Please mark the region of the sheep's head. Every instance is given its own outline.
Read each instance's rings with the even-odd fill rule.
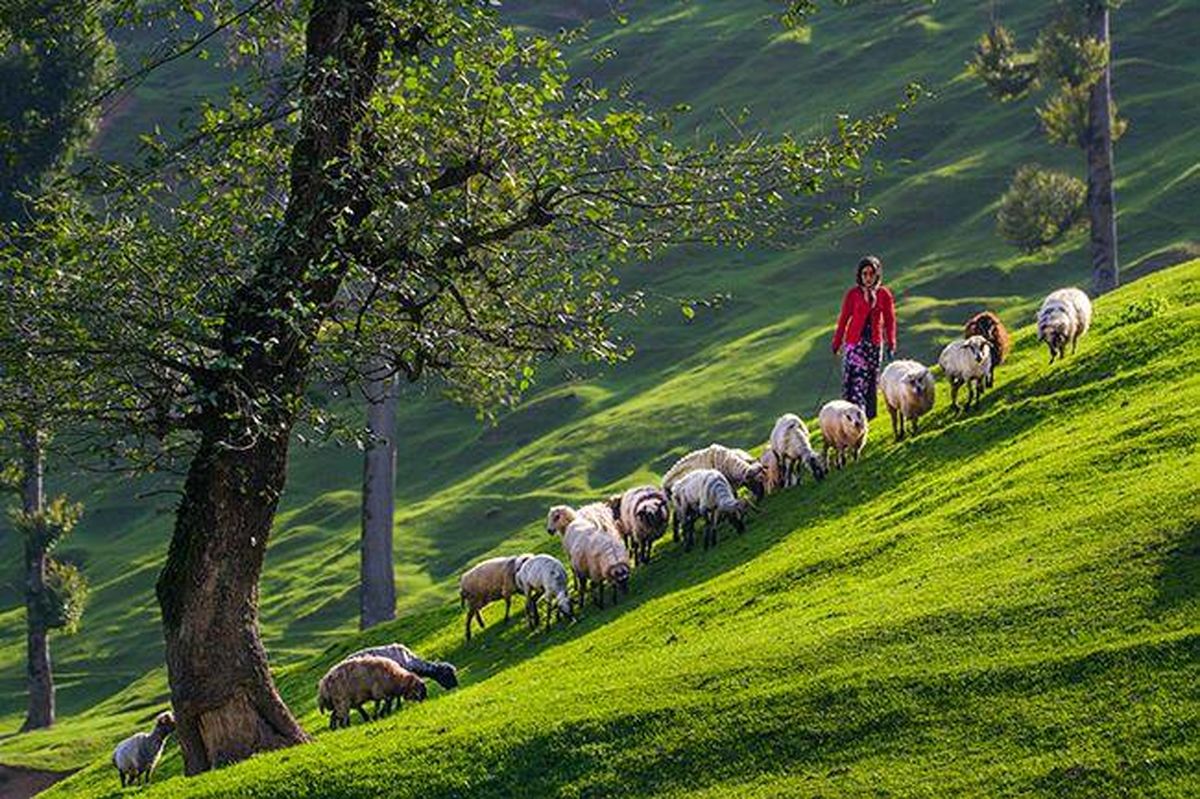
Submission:
[[[745,500],[738,500],[733,506],[724,512],[725,516],[739,534],[744,533],[745,529],[745,521],[748,511],[752,506]]]
[[[573,612],[572,601],[568,593],[564,591],[558,594],[556,602],[556,610],[559,621],[576,621],[575,616]]]
[[[846,426],[856,432],[861,434],[866,430],[867,422],[866,416],[864,410],[860,407],[856,405],[852,405],[843,411],[843,419]]]
[[[459,683],[456,669],[452,664],[445,662],[436,662],[431,664],[431,671],[433,679],[443,688],[449,690],[458,687]]]
[[[609,569],[608,574],[608,579],[624,594],[628,594],[628,582],[630,574],[630,569],[628,563],[618,563]]]
[[[966,346],[976,363],[980,364],[990,359],[990,346],[984,337],[976,335],[966,339]]]
[[[766,484],[766,471],[761,461],[755,461],[747,467],[744,483],[757,500],[761,500],[765,494]]]
[[[575,517],[575,513],[569,506],[563,505],[550,507],[547,518],[547,534],[561,534]]]
[[[668,507],[664,497],[660,497],[641,503],[637,515],[649,529],[660,532],[666,527],[669,517]]]
[[[412,701],[424,701],[427,697],[427,687],[424,681],[414,676],[411,680],[406,681],[407,683],[402,691],[404,700]]]
[[[928,386],[932,388],[932,374],[928,368],[908,374],[905,378],[904,382],[908,391],[910,392],[914,399],[920,399],[924,397]]]
[[[807,464],[815,480],[819,481],[824,479],[827,475],[827,471],[822,458],[817,452],[811,452],[806,459]]]
[[[171,711],[165,711],[157,715],[155,722],[155,730],[164,736],[172,733],[176,728],[176,721]]]

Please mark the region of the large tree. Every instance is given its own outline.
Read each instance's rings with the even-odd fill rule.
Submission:
[[[258,100],[252,88],[235,92],[228,104],[206,108],[192,135],[171,144],[148,140],[152,168],[99,170],[101,196],[87,205],[59,197],[36,240],[65,264],[75,292],[60,311],[73,320],[51,346],[84,354],[102,411],[94,415],[125,458],[147,464],[179,456],[188,463],[168,556],[156,588],[163,616],[168,672],[186,773],[194,773],[307,738],[276,692],[258,629],[258,583],[293,436],[319,433],[332,423],[314,386],[355,386],[369,363],[374,379],[432,377],[453,398],[493,405],[515,401],[539,358],[559,353],[612,361],[626,350],[609,332],[612,316],[637,306],[639,297],[621,291],[612,267],[680,243],[743,244],[758,236],[816,228],[855,203],[870,151],[896,122],[892,110],[860,121],[842,117],[834,133],[806,141],[758,136],[677,144],[671,137],[671,116],[652,114],[623,91],[612,94],[568,75],[557,42],[503,28],[487,5],[463,0],[316,0],[306,6],[301,63]],[[244,35],[278,36],[267,9]]]
[[[1120,6],[1123,0],[1056,0],[1053,18],[1041,31],[1032,50],[1021,51],[1012,32],[994,20],[990,30],[978,40],[972,68],[999,101],[1021,99],[1045,85],[1052,91],[1037,112],[1049,141],[1083,149],[1086,157],[1087,202],[1090,224],[1093,289],[1099,294],[1113,289],[1119,284],[1113,145],[1126,126],[1118,117],[1113,98],[1110,29],[1111,11]]]
[[[27,669],[30,702],[23,730],[49,727],[55,719],[54,685],[48,634],[54,628],[74,629],[81,611],[84,586],[81,575],[70,565],[53,559],[52,550],[73,525],[77,512],[61,501],[46,503],[44,484],[46,449],[65,408],[61,385],[72,372],[70,361],[54,356],[34,357],[27,345],[41,333],[29,303],[56,290],[56,270],[16,249],[20,227],[31,222],[36,196],[66,168],[93,132],[96,114],[89,100],[110,70],[111,52],[96,3],[85,0],[12,0],[0,6],[0,154],[0,337],[0,456],[7,461],[7,482],[19,495],[20,510],[13,516],[14,527],[22,537],[27,623]]]

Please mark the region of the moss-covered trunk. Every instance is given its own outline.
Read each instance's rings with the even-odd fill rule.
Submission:
[[[28,536],[24,547],[26,580],[28,709],[22,732],[51,726],[55,719],[55,703],[54,686],[49,647],[49,632],[44,614],[48,554],[41,536]],[[44,457],[41,437],[36,430],[22,435],[22,510],[27,517],[41,514],[45,508],[44,485]]]

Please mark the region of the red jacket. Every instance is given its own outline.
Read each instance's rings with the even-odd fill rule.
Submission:
[[[854,286],[846,292],[833,337],[833,348],[836,352],[843,343],[853,345],[860,341],[865,324],[869,314],[871,318],[871,334],[872,342],[877,345],[882,344],[886,338],[887,345],[891,350],[896,350],[896,324],[893,296],[887,288],[881,287],[876,290],[876,300],[874,306],[870,306],[861,288]]]

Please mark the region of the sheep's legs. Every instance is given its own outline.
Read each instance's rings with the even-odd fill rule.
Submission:
[[[955,411],[959,411],[959,407],[957,403],[957,399],[959,388],[959,382],[951,380],[951,409]]]
[[[364,708],[361,705],[356,708],[360,714],[365,724],[371,720]]]
[[[511,595],[505,597],[505,614],[504,621],[506,625],[510,621],[511,599]]]

